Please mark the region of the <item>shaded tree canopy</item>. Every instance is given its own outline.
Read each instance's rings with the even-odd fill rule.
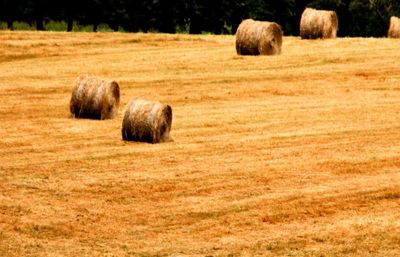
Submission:
[[[6,22],[9,29],[13,29],[13,21],[20,21],[27,22],[39,30],[45,30],[44,24],[49,21],[65,21],[67,25],[67,31],[72,31],[74,23],[92,25],[95,32],[99,24],[107,24],[111,29],[116,30],[122,29],[126,31],[136,32],[141,31],[145,32],[154,31],[167,33],[186,32],[194,34],[203,33],[225,34],[234,33],[242,19],[251,18],[258,20],[274,21],[281,25],[285,35],[298,35],[300,18],[305,7],[311,7],[336,11],[339,18],[339,36],[385,36],[388,29],[390,16],[400,16],[400,1],[396,0],[229,0],[141,0],[62,0],[58,1],[44,0],[0,0],[0,21]]]

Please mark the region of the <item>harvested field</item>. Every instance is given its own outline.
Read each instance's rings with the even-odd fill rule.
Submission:
[[[284,36],[281,56],[239,56],[235,53],[235,36],[92,33],[2,32],[0,37],[0,256],[330,256],[400,256],[400,55],[398,40],[383,38],[344,38],[310,41]],[[121,139],[121,125],[126,105],[132,96],[173,105],[172,142],[157,144],[126,142]],[[82,74],[115,79],[121,88],[120,109],[116,118],[102,121],[70,118],[69,107],[71,88],[77,76]]]

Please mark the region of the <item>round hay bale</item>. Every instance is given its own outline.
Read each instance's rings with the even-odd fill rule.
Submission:
[[[168,105],[157,102],[153,102],[135,98],[130,101],[127,106],[122,124],[122,139],[129,141],[138,141],[152,143],[156,143],[170,141],[172,140],[169,135],[171,129],[172,119],[172,108]]]
[[[336,38],[338,27],[338,19],[336,13],[333,11],[318,10],[310,8],[306,8],[303,13],[301,17],[300,26],[300,33],[301,39],[315,39],[320,38],[324,39],[331,38]]]
[[[400,38],[400,18],[393,16],[390,19],[390,25],[388,33],[388,37],[391,38]]]
[[[72,92],[70,103],[70,111],[73,117],[78,118],[100,119],[101,120],[114,118],[118,112],[120,97],[119,86],[117,82],[104,80],[94,77],[78,77],[76,84]]]
[[[283,31],[282,33],[281,26],[274,22],[256,21],[251,19],[247,19],[242,21],[237,30],[236,35],[236,48],[237,54],[242,55],[277,55],[281,53]]]

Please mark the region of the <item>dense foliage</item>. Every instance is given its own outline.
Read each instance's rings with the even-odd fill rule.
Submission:
[[[97,30],[99,24],[107,24],[111,29],[116,30],[122,29],[126,31],[154,31],[170,33],[185,32],[196,34],[205,32],[217,34],[235,33],[238,26],[242,19],[249,18],[263,20],[274,21],[282,25],[285,35],[298,35],[300,16],[305,7],[313,7],[323,9],[335,10],[339,17],[339,36],[386,36],[390,15],[400,16],[400,1],[396,0],[271,0],[155,0],[64,0],[57,1],[47,0],[30,1],[26,0],[0,0],[0,21],[7,22],[8,29],[12,29],[13,21],[24,21],[36,26],[36,30],[44,30],[46,21],[66,21],[68,32],[73,29],[74,24],[93,24],[93,31]]]

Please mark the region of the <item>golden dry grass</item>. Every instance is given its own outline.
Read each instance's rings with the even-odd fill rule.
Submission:
[[[394,39],[348,38],[324,41],[302,41],[298,38],[284,37],[281,56],[236,56],[234,36],[201,36],[145,34],[19,32],[0,32],[0,256],[317,256],[400,256],[400,60],[399,41]],[[174,113],[171,135],[176,141],[162,144],[131,143],[121,141],[121,123],[126,104],[133,97],[160,101],[172,106]],[[69,119],[69,101],[76,76],[88,74],[117,80],[121,89],[121,107],[117,119],[101,121]]]

